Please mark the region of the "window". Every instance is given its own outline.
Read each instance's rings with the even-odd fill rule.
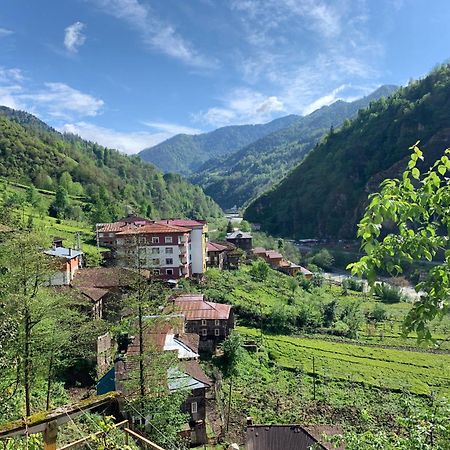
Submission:
[[[166,265],[172,265],[173,263],[173,259],[171,258],[166,258]]]
[[[154,269],[153,272],[154,275],[160,275],[160,269]]]
[[[152,243],[159,243],[159,237],[152,237]]]
[[[216,319],[215,321],[215,325],[218,326],[220,323],[220,321]]]
[[[216,328],[214,331],[215,336],[219,336],[220,334],[220,330]]]
[[[207,325],[207,321],[203,319],[201,323],[203,325],[201,326],[206,326]]]
[[[191,413],[193,414],[197,413],[198,409],[197,401],[196,403],[195,401],[191,403]]]
[[[171,247],[166,247],[165,249],[165,253],[168,254],[173,254],[173,248]]]
[[[152,265],[159,265],[160,261],[158,258],[153,258],[152,261]]]
[[[172,243],[172,236],[166,236],[165,239],[165,243]]]
[[[158,254],[160,253],[160,249],[156,247],[155,247],[151,249],[152,254]]]
[[[173,275],[173,269],[166,269],[166,274],[169,275]]]
[[[202,336],[207,336],[207,329],[202,329]]]

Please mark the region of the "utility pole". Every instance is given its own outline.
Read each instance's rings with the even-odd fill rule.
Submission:
[[[226,431],[228,434],[229,427],[230,415],[231,405],[232,387],[232,382],[233,378],[231,375],[230,380],[230,385],[228,403],[228,407],[227,420]]]
[[[315,358],[313,355],[312,359],[313,377],[313,399],[316,400],[316,380],[315,363]]]

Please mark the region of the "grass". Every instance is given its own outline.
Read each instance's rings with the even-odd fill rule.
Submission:
[[[270,356],[278,366],[287,369],[299,369],[312,375],[314,357],[317,374],[333,380],[348,381],[375,386],[380,388],[397,391],[405,390],[418,395],[429,395],[433,393],[450,394],[450,355],[372,347],[289,336],[271,335],[264,335],[264,345]],[[245,336],[254,339],[260,335],[260,330],[241,327],[237,330]]]

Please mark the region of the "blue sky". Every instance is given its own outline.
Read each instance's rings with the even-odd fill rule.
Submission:
[[[88,139],[132,153],[181,132],[194,133],[211,130],[224,125],[265,122],[290,113],[305,114],[340,98],[350,100],[367,94],[382,84],[406,84],[409,79],[423,76],[437,64],[446,61],[450,55],[448,27],[450,4],[447,0],[34,0],[1,0],[0,17],[0,104],[30,111],[58,129],[75,132]]]

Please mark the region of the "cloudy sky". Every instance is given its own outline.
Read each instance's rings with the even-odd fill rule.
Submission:
[[[29,111],[60,130],[75,132],[88,139],[132,153],[179,133],[197,133],[230,124],[260,123],[291,113],[306,114],[337,99],[352,99],[363,96],[382,84],[405,84],[412,78],[420,77],[450,56],[448,33],[450,2],[446,0],[35,0],[1,0],[0,17],[0,104]]]

